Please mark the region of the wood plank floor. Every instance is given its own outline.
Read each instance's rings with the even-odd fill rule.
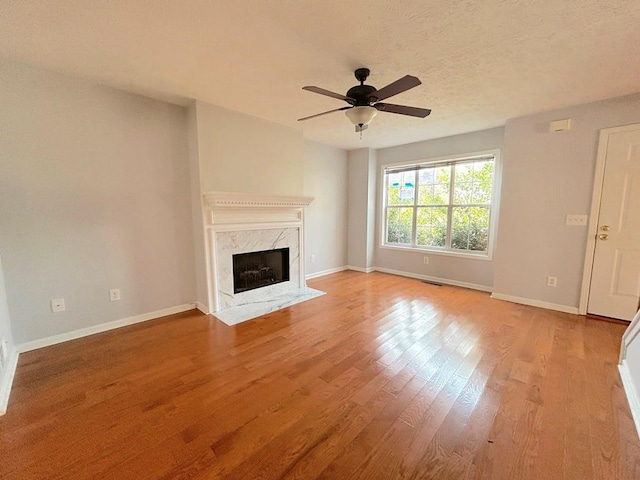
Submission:
[[[640,479],[640,446],[616,367],[624,326],[490,299],[486,293],[446,286],[440,287],[405,278],[377,273],[344,272],[309,281],[311,287],[327,291],[327,295],[233,327],[193,311],[23,354],[20,359],[8,412],[0,421],[0,478],[5,479],[397,479]]]

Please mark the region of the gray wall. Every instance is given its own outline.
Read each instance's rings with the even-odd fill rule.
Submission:
[[[347,262],[347,187],[348,183],[347,152],[341,149],[305,140],[304,173],[304,195],[316,198],[305,211],[305,256],[306,274],[310,275],[320,272],[346,266]],[[311,255],[315,255],[315,262],[311,263]]]
[[[206,311],[210,310],[208,294],[207,273],[207,260],[205,250],[205,243],[204,218],[202,194],[200,167],[199,142],[196,102],[194,102],[189,106],[187,115],[190,182],[190,187],[192,214],[192,221],[194,244],[194,254],[196,281],[196,300]]]
[[[378,182],[376,208],[377,213],[375,246],[376,266],[384,268],[428,276],[490,288],[493,284],[493,261],[450,256],[430,252],[416,252],[393,250],[380,247],[381,242],[382,214],[381,210],[382,194],[380,182]],[[377,150],[377,154],[379,166],[408,161],[418,161],[450,155],[456,155],[501,148],[503,144],[504,128],[496,128],[487,130]],[[423,258],[426,254],[429,258],[429,264],[423,264]],[[500,218],[499,229],[502,221]]]
[[[640,122],[640,95],[632,95],[589,104],[575,106],[510,120],[506,123],[503,159],[502,194],[498,240],[495,261],[494,292],[571,307],[578,307],[584,264],[587,235],[587,227],[565,226],[565,214],[588,214],[590,210],[599,133],[600,129]],[[549,133],[547,124],[551,121],[570,117],[572,124],[571,131]],[[546,280],[549,275],[558,277],[557,288],[546,287]]]
[[[303,191],[304,151],[304,141],[301,132],[288,127],[247,115],[198,101],[196,105],[200,170],[200,182],[204,192],[213,191],[246,192],[265,194],[294,195],[301,195]]]
[[[2,109],[0,116],[0,250],[2,254],[14,339],[17,344],[110,321],[191,302],[195,299],[195,283],[187,142],[187,109],[2,60],[0,66]],[[50,313],[50,298],[66,298],[67,312]],[[108,293],[110,288],[121,288],[122,300],[110,303]]]
[[[362,269],[368,269],[375,266],[375,254],[374,250],[375,240],[375,217],[376,151],[368,148],[348,152],[348,177],[349,181],[348,198],[348,265]]]
[[[377,213],[376,209],[378,196],[377,197],[378,175],[378,151],[371,149],[369,153],[367,176],[367,184],[368,188],[367,197],[367,238],[366,261],[366,268],[373,268],[376,264],[376,221]]]

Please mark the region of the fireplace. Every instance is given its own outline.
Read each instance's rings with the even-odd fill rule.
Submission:
[[[289,281],[289,248],[275,249],[245,253],[233,254],[233,278],[234,294],[235,294],[283,282]]]
[[[283,295],[294,296],[306,292],[304,268],[303,209],[313,199],[306,197],[300,197],[224,192],[207,192],[204,196],[206,239],[207,282],[209,312],[218,313],[241,307],[254,310],[266,302],[274,305],[282,301]],[[257,255],[253,260],[240,260],[242,254],[252,252]],[[277,252],[279,259],[270,258],[272,252]]]

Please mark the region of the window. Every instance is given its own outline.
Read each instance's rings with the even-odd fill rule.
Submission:
[[[490,254],[493,213],[496,153],[411,165],[391,166],[384,169],[384,235],[383,244],[389,246],[432,250],[453,253],[486,256]]]

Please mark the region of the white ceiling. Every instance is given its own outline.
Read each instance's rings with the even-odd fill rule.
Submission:
[[[503,125],[506,119],[558,107],[602,99],[640,91],[640,0],[430,0],[269,0],[1,0],[0,5],[0,56],[92,79],[119,88],[184,103],[194,98],[303,130],[305,138],[344,148],[384,147]],[[342,112],[299,123],[295,119],[346,105],[342,101],[303,91],[301,86],[314,85],[343,94],[357,82],[351,72],[362,65],[372,70],[368,83],[380,88],[406,74],[418,76],[424,84],[386,101],[433,109],[426,120],[380,112],[361,141]]]

